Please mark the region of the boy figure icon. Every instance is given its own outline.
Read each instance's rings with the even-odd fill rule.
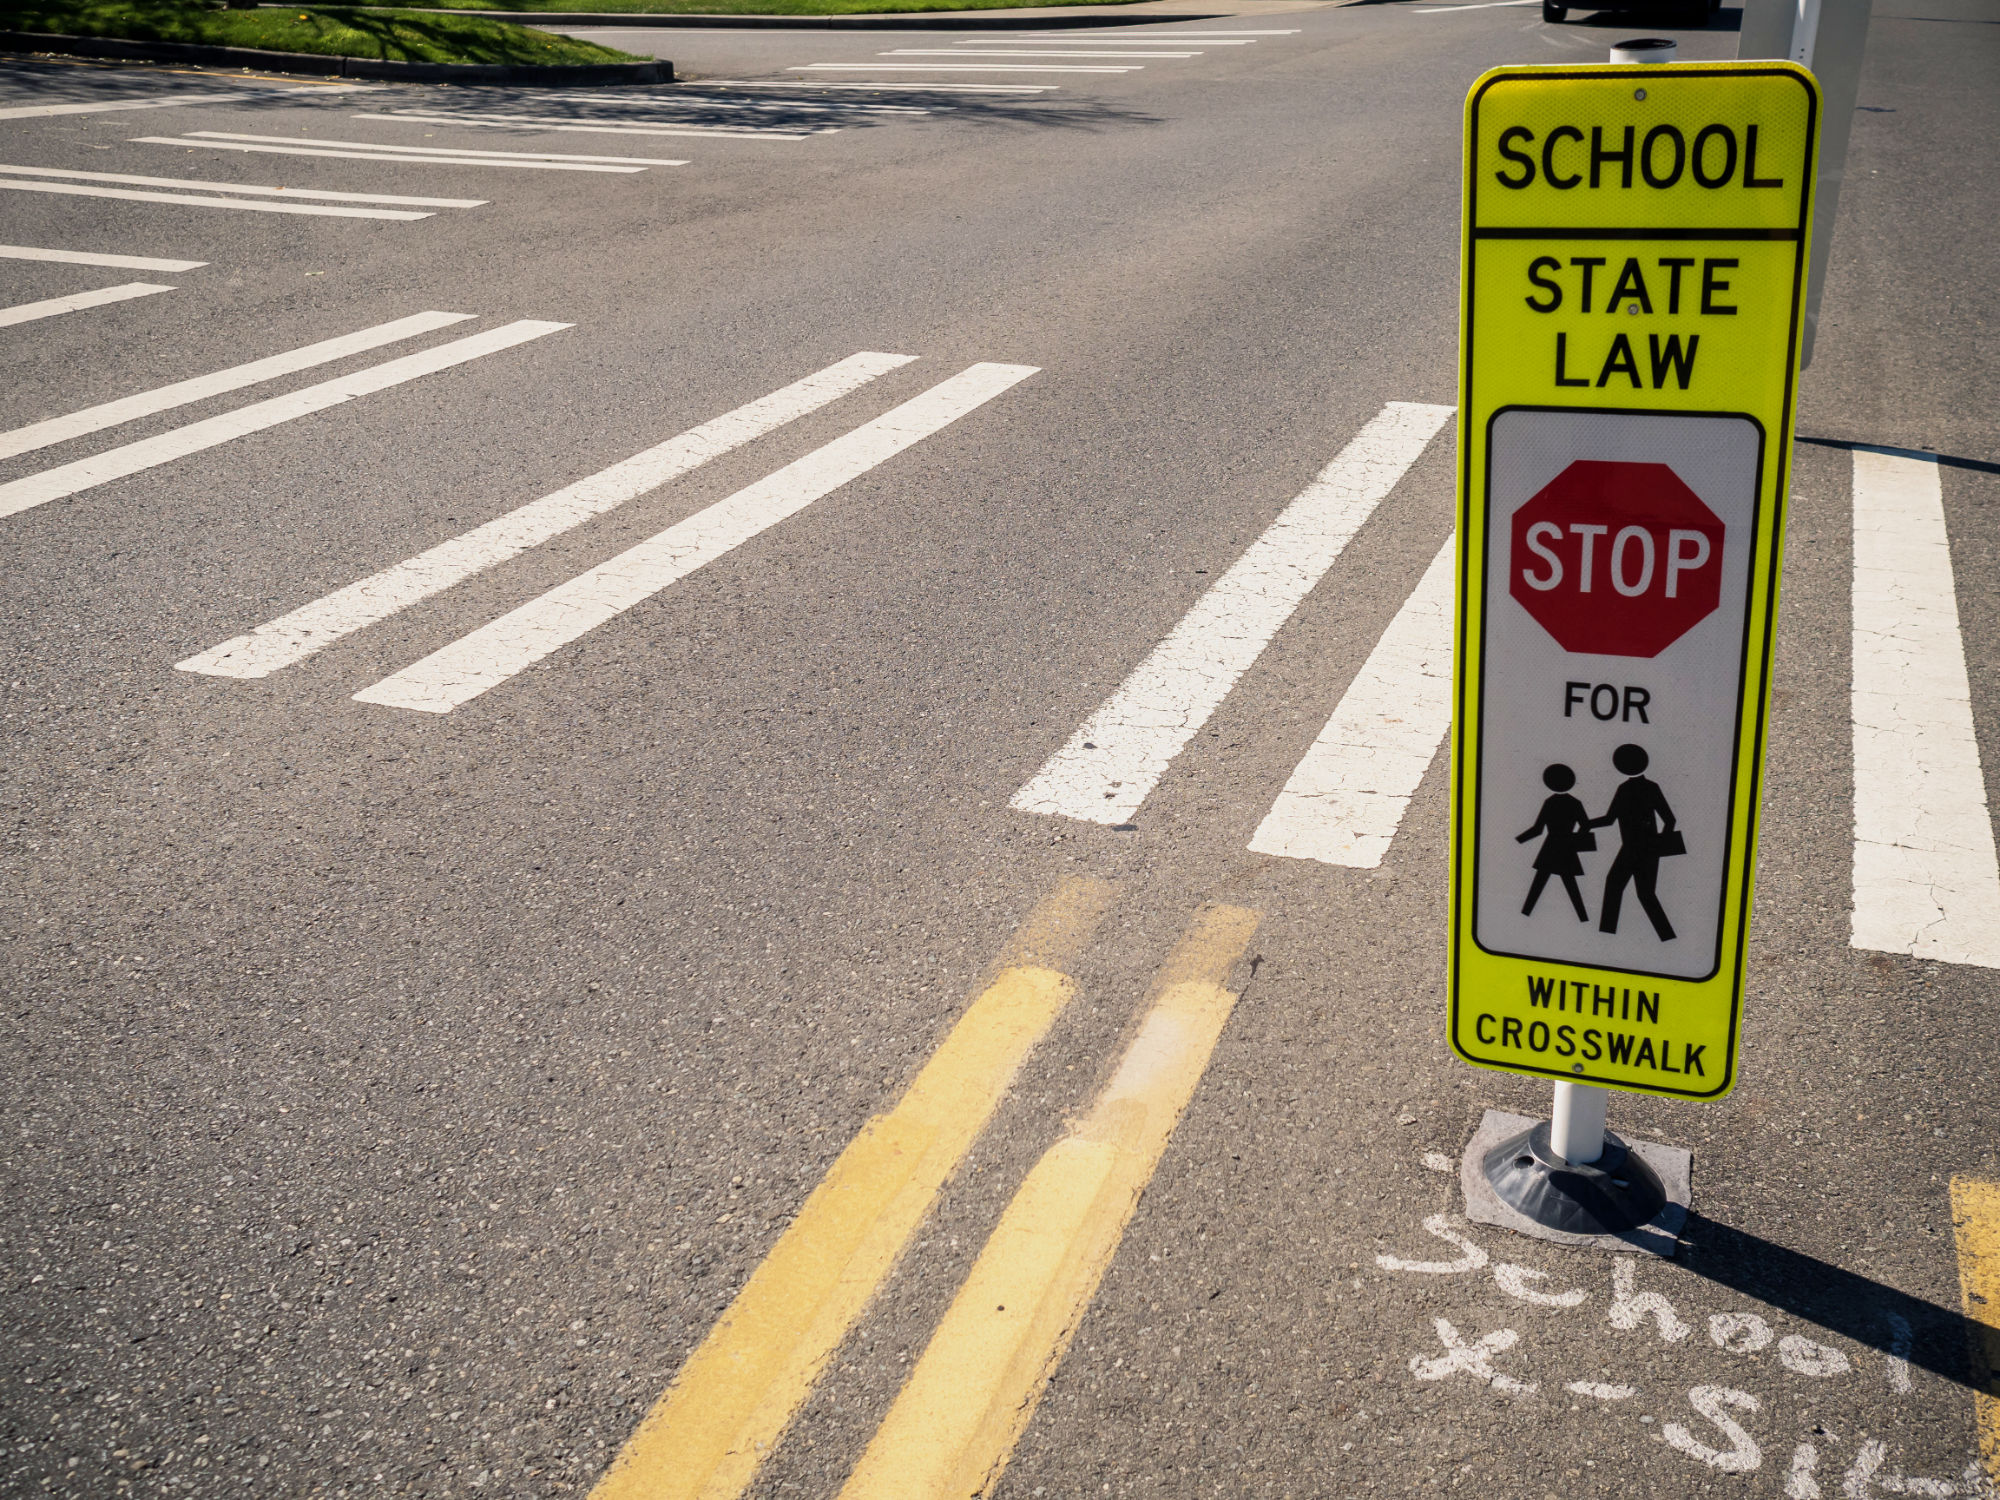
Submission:
[[[1536,872],[1523,908],[1523,915],[1530,915],[1551,876],[1559,877],[1579,921],[1588,921],[1588,915],[1576,879],[1584,872],[1578,855],[1596,849],[1596,839],[1589,829],[1588,814],[1580,800],[1569,794],[1577,779],[1568,765],[1554,764],[1545,767],[1542,780],[1552,793],[1542,805],[1535,824],[1516,838],[1522,844],[1540,835],[1544,840],[1532,863]]]
[[[1625,886],[1631,884],[1660,941],[1671,941],[1677,936],[1655,894],[1660,858],[1685,852],[1684,838],[1676,829],[1676,818],[1659,787],[1643,775],[1649,764],[1648,752],[1636,744],[1619,745],[1613,754],[1613,767],[1628,778],[1618,788],[1605,815],[1588,821],[1591,828],[1618,823],[1621,847],[1607,874],[1599,924],[1601,932],[1616,933]]]

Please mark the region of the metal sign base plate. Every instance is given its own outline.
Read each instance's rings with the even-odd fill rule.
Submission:
[[[1667,1200],[1647,1223],[1618,1234],[1580,1234],[1546,1227],[1504,1202],[1486,1177],[1486,1160],[1500,1146],[1543,1123],[1534,1118],[1488,1109],[1460,1160],[1460,1179],[1469,1221],[1502,1227],[1530,1237],[1572,1247],[1624,1252],[1635,1249],[1664,1258],[1674,1257],[1691,1201],[1691,1154],[1683,1149],[1654,1142],[1626,1139],[1625,1144],[1657,1177]]]

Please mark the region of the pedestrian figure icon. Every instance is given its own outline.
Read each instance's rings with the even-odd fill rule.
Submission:
[[[1625,887],[1630,884],[1662,943],[1677,936],[1658,900],[1656,886],[1660,858],[1685,853],[1685,840],[1676,827],[1676,818],[1659,787],[1643,775],[1651,760],[1646,750],[1635,744],[1624,744],[1613,751],[1613,767],[1627,778],[1618,788],[1605,815],[1588,821],[1590,829],[1617,822],[1622,845],[1606,876],[1599,926],[1603,933],[1616,933]]]
[[[1532,864],[1536,872],[1521,912],[1530,916],[1551,875],[1560,878],[1578,920],[1588,922],[1588,914],[1576,880],[1583,872],[1579,854],[1595,850],[1596,842],[1584,805],[1570,793],[1577,777],[1569,766],[1557,763],[1545,767],[1542,780],[1552,794],[1544,801],[1534,825],[1515,839],[1522,844],[1542,835],[1543,843]]]

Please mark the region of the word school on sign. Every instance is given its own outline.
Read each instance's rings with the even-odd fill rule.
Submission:
[[[1561,191],[1610,186],[1607,167],[1618,167],[1617,186],[1621,190],[1635,187],[1635,174],[1649,188],[1666,191],[1679,185],[1685,173],[1703,189],[1721,189],[1737,179],[1739,160],[1738,133],[1728,125],[1712,123],[1696,131],[1691,142],[1674,124],[1655,125],[1635,147],[1636,126],[1624,126],[1616,147],[1607,148],[1604,126],[1591,126],[1585,161],[1585,132],[1572,125],[1558,125],[1542,139],[1538,155],[1522,148],[1534,145],[1536,132],[1519,124],[1502,131],[1496,149],[1513,167],[1494,172],[1495,180],[1508,189],[1523,190],[1537,181],[1537,168],[1547,185]],[[1740,186],[1752,189],[1784,188],[1784,177],[1758,175],[1758,125],[1743,127]]]

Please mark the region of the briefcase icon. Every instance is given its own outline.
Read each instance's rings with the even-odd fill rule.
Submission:
[[[1652,852],[1659,857],[1682,855],[1686,853],[1685,841],[1681,831],[1677,829],[1658,833],[1655,838]]]

